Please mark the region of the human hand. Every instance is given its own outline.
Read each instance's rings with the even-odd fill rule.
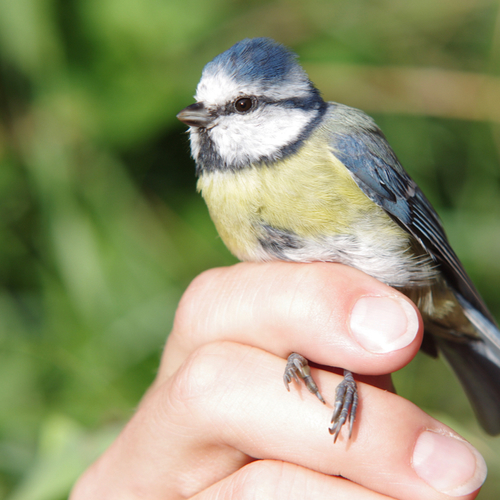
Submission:
[[[71,499],[181,499],[266,498],[281,499],[330,498],[434,500],[463,495],[465,499],[475,498],[487,471],[479,453],[450,429],[391,391],[390,373],[403,367],[416,355],[422,339],[421,319],[412,303],[400,293],[354,269],[335,264],[291,264],[278,262],[266,264],[246,263],[205,272],[193,281],[181,300],[156,380],[143,398],[138,410],[110,448],[87,470],[75,487]],[[282,381],[286,355],[297,351],[319,365],[338,366],[354,371],[357,375],[360,403],[351,441],[346,439],[347,431],[343,429],[335,446],[327,431],[332,408],[323,405],[302,386],[293,385],[287,394]],[[323,397],[331,404],[341,376],[324,369],[311,369]]]

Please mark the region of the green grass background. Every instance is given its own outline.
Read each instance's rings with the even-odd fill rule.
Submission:
[[[192,278],[205,269],[235,262],[219,240],[200,197],[195,192],[194,170],[184,126],[176,121],[174,114],[191,102],[204,63],[245,36],[270,36],[293,48],[326,98],[366,109],[378,121],[406,169],[416,179],[440,213],[452,243],[497,319],[500,313],[500,12],[497,0],[297,0],[293,1],[167,0],[0,0],[0,498],[15,500],[57,500],[65,498],[78,475],[111,442],[154,377],[179,297]],[[486,436],[477,426],[464,395],[444,363],[420,356],[394,377],[399,392],[462,433],[485,455],[491,474],[479,498],[500,498],[500,440]]]

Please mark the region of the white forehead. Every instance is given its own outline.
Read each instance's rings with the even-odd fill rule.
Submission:
[[[274,85],[259,79],[252,81],[238,81],[234,76],[229,75],[223,70],[207,73],[204,72],[198,85],[195,97],[197,102],[202,102],[209,106],[221,106],[243,95],[248,96],[264,96],[269,99],[276,100],[291,98],[304,98],[311,94],[311,89],[309,81],[304,78],[301,71],[291,72],[290,77]]]

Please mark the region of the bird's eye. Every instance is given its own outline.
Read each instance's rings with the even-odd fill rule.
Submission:
[[[239,99],[235,101],[234,106],[237,112],[241,113],[245,113],[249,111],[252,107],[253,106],[253,102],[251,98],[245,97]]]

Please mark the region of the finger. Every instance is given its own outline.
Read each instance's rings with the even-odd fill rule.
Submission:
[[[286,361],[264,351],[239,344],[223,342],[208,344],[193,353],[174,376],[164,383],[156,385],[146,396],[136,414],[110,449],[91,470],[85,481],[107,491],[94,491],[76,498],[118,498],[131,491],[150,499],[188,498],[214,485],[255,459],[281,460],[327,475],[342,476],[368,489],[390,497],[408,500],[441,500],[460,495],[467,499],[473,498],[485,478],[485,465],[479,454],[450,429],[427,415],[411,403],[391,393],[360,383],[360,402],[351,442],[343,429],[335,446],[327,430],[332,411],[300,386],[287,393],[279,380]],[[332,400],[341,377],[325,371],[312,370],[327,401]],[[79,491],[84,491],[85,478]]]
[[[316,363],[345,368],[358,373],[376,375],[389,373],[399,369],[410,361],[420,346],[422,335],[422,328],[418,311],[411,301],[402,294],[367,275],[350,267],[328,263],[296,264],[276,262],[269,264],[246,263],[226,268],[215,269],[202,274],[191,284],[180,303],[164,355],[160,374],[163,378],[170,376],[190,354],[201,345],[215,341],[228,340],[261,348],[282,357],[296,351]]]
[[[281,500],[328,499],[334,498],[338,500],[391,500],[389,497],[376,493],[342,478],[324,475],[296,465],[283,462],[268,460],[260,460],[251,463],[223,480],[215,484],[192,498],[192,500],[225,500],[244,499],[248,498]]]
[[[210,374],[202,367],[197,379],[202,381],[196,389],[197,407],[202,408],[203,419],[211,412],[210,421],[221,422],[213,428],[216,433],[212,439],[238,449],[252,457],[263,459],[277,459],[307,467],[328,475],[340,475],[377,492],[396,498],[437,500],[457,496],[472,498],[485,479],[486,469],[484,461],[477,451],[449,428],[429,416],[407,400],[365,384],[359,384],[360,404],[352,442],[348,441],[344,430],[335,447],[327,436],[326,426],[331,416],[331,410],[320,404],[307,391],[298,389],[284,396],[278,378],[285,362],[260,350],[230,344],[229,348],[233,353],[224,352],[222,359],[217,353],[219,346],[213,345],[203,349],[205,356],[215,355],[216,359],[208,363]],[[224,381],[241,384],[237,372],[245,379],[249,367],[255,375],[246,382],[246,394],[236,400],[226,400],[222,394],[209,394],[208,387],[219,387],[223,393]],[[319,371],[314,374],[323,393],[332,399],[341,377],[331,373]],[[263,405],[263,395],[273,404]],[[258,429],[257,434],[248,431]],[[259,370],[251,369],[258,365]]]

